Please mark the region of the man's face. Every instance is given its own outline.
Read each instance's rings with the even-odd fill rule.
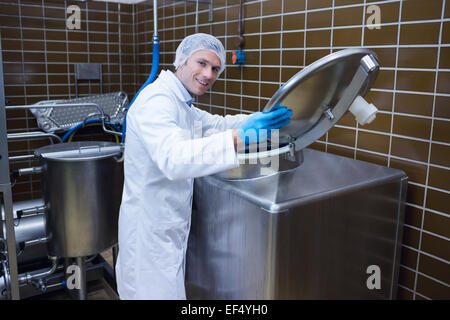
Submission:
[[[218,76],[221,64],[219,57],[211,51],[207,50],[198,50],[187,59],[186,63],[178,68],[175,74],[189,92],[194,95],[203,95],[206,91],[212,87]]]

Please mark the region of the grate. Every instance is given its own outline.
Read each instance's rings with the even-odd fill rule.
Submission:
[[[72,99],[60,100],[53,100],[41,101],[35,104],[41,106],[50,106],[47,108],[30,108],[30,110],[36,118],[39,128],[46,132],[66,131],[85,120],[89,116],[93,114],[99,114],[98,108],[91,106],[84,106],[79,104],[88,103],[92,103],[98,105],[103,111],[105,116],[109,117],[109,122],[115,124],[122,124],[126,110],[128,106],[128,98],[126,93],[122,92],[115,92],[106,94],[96,95]],[[55,107],[62,104],[73,104],[73,106],[67,107]]]

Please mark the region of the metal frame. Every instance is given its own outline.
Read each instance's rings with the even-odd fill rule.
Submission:
[[[3,234],[3,228],[0,228],[0,236],[6,238],[7,246],[10,290],[7,295],[11,299],[16,300],[20,299],[18,281],[18,270],[17,261],[16,246],[13,217],[12,202],[12,191],[10,177],[8,151],[8,143],[6,123],[5,98],[4,91],[3,66],[1,42],[1,37],[0,40],[0,191],[3,197],[5,212],[5,220],[1,222],[6,224],[6,234]]]

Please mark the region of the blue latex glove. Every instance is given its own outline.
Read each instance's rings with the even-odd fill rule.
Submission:
[[[238,133],[241,139],[245,144],[258,143],[266,140],[270,137],[272,129],[280,129],[291,122],[289,118],[293,115],[293,111],[284,106],[277,104],[268,112],[258,112],[254,113],[242,124],[237,129]]]

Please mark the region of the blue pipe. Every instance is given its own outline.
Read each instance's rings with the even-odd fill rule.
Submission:
[[[158,73],[159,63],[159,37],[158,35],[154,35],[153,40],[153,51],[152,66],[150,74],[148,78],[135,95],[130,103],[125,115],[123,123],[122,132],[122,141],[123,143],[125,139],[126,129],[126,119],[127,113],[131,107],[133,103],[139,94],[145,87],[153,82],[156,78]]]

